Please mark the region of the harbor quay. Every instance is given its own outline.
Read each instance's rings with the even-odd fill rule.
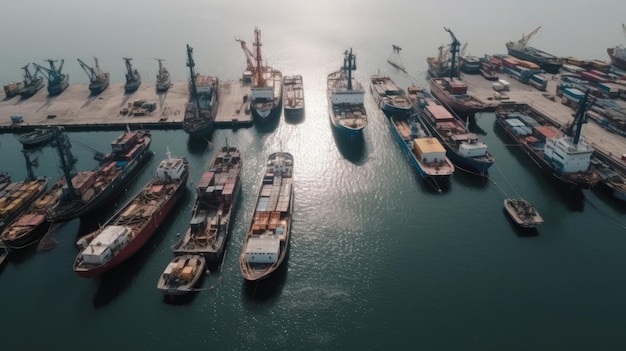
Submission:
[[[503,74],[502,78],[507,80],[510,85],[508,91],[498,92],[493,90],[493,81],[488,81],[480,75],[476,75],[461,73],[461,79],[466,83],[471,94],[485,101],[498,101],[502,103],[512,102],[525,103],[533,107],[555,123],[564,128],[568,126],[573,122],[576,111],[561,102],[561,98],[555,95],[557,86],[560,81],[559,75],[552,75],[548,81],[546,91],[540,91],[533,87],[520,82]],[[626,138],[618,134],[610,132],[593,121],[589,119],[582,128],[582,139],[596,150],[615,160],[626,170],[626,162],[622,157],[626,152]]]
[[[157,94],[155,83],[143,82],[137,91],[129,94],[124,94],[124,83],[112,84],[98,95],[91,95],[87,84],[72,84],[58,96],[49,96],[45,88],[30,97],[23,100],[20,96],[0,100],[0,133],[12,133],[28,131],[38,127],[55,125],[63,127],[67,130],[82,130],[87,131],[146,128],[153,129],[181,129],[185,108],[189,99],[188,82],[173,82],[168,90]],[[231,128],[251,126],[253,121],[249,108],[250,85],[241,81],[220,81],[218,88],[219,106],[215,122],[216,128]]]

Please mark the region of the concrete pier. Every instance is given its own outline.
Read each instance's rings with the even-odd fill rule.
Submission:
[[[46,125],[60,125],[69,130],[85,130],[122,129],[128,126],[142,128],[181,129],[189,94],[187,82],[175,82],[165,93],[157,93],[155,83],[144,82],[135,93],[124,94],[124,83],[112,84],[100,94],[94,96],[89,93],[88,84],[72,84],[58,96],[50,97],[45,87],[34,95],[26,99],[16,96],[12,98],[0,100],[0,132],[15,132]],[[216,128],[242,126],[250,126],[253,120],[248,108],[244,102],[244,96],[250,96],[250,87],[238,81],[223,81],[218,86],[219,105],[216,121]],[[21,115],[24,122],[17,124],[12,123],[10,115]],[[152,104],[156,107],[152,111],[139,108],[143,103]]]
[[[486,101],[513,101],[530,105],[563,127],[567,126],[572,123],[576,112],[572,108],[561,103],[561,98],[555,95],[559,79],[558,75],[546,75],[550,79],[546,91],[540,91],[533,87],[520,82],[503,73],[499,77],[510,83],[510,90],[503,92],[508,98],[503,100],[496,100],[492,84],[495,82],[486,80],[480,75],[462,74],[461,78],[468,86],[468,92]],[[593,121],[589,120],[582,128],[582,139],[597,150],[626,165],[621,159],[622,154],[626,154],[626,138],[618,134],[613,133],[603,128]]]

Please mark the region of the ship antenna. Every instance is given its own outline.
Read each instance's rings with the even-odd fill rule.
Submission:
[[[171,153],[169,149],[169,146],[167,146],[166,149],[167,149],[166,154],[168,158],[168,161],[172,160],[171,159]]]
[[[131,133],[130,127],[128,123],[126,127],[128,133]]]

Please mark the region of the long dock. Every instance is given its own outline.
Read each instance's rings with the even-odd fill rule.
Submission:
[[[480,75],[462,74],[461,78],[468,86],[468,92],[486,101],[512,102],[525,103],[535,108],[554,122],[564,127],[572,123],[576,112],[572,108],[561,103],[561,98],[555,95],[557,85],[559,81],[558,75],[548,76],[553,78],[548,83],[546,91],[540,91],[533,87],[520,82],[503,73],[500,77],[510,83],[509,91],[502,92],[509,98],[498,100],[492,86],[494,82],[486,80]],[[613,133],[603,128],[593,121],[589,120],[582,128],[582,139],[595,149],[623,165],[626,165],[621,157],[626,151],[626,138],[618,134]]]
[[[87,84],[72,84],[59,96],[49,97],[45,87],[34,95],[26,99],[17,96],[0,100],[0,132],[20,132],[42,126],[53,125],[62,126],[68,130],[99,130],[124,129],[128,126],[133,127],[156,129],[181,129],[185,108],[188,101],[189,91],[187,82],[175,82],[165,93],[157,93],[155,83],[143,83],[135,93],[124,94],[124,83],[112,84],[100,94],[91,96]],[[215,123],[217,128],[247,127],[252,125],[253,118],[246,103],[250,94],[250,86],[238,81],[223,81],[218,85],[219,105]],[[14,124],[10,116],[21,115],[24,122]],[[152,105],[154,109],[142,109],[141,105],[146,106]]]

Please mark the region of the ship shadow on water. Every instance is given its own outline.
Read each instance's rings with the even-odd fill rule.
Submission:
[[[190,154],[195,155],[201,155],[212,147],[212,143],[211,141],[213,137],[214,131],[211,131],[210,133],[204,136],[189,136],[187,142],[187,149]]]
[[[267,278],[256,282],[249,282],[244,279],[242,286],[243,292],[245,299],[243,300],[249,302],[251,307],[256,303],[275,303],[279,298],[280,293],[284,287],[288,269],[288,256],[279,268],[271,275]]]
[[[470,188],[481,189],[487,190],[490,183],[489,174],[482,175],[469,171],[464,170],[455,165],[455,171],[453,177],[455,182],[459,183],[463,186]]]
[[[126,261],[95,279],[99,279],[98,287],[93,299],[93,304],[95,308],[105,307],[119,296],[124,290],[128,289],[135,278],[146,262],[163,240],[167,233],[173,225],[178,213],[185,210],[179,206],[175,206],[172,211],[158,228],[156,233],[150,238],[142,248]],[[190,191],[185,190],[181,198],[178,203],[187,203]],[[154,278],[154,290],[156,288],[158,277]]]
[[[259,120],[259,118],[253,117],[253,121],[254,127],[259,133],[264,134],[271,133],[275,131],[279,125],[281,114],[280,112],[276,112],[263,121]]]
[[[503,207],[502,212],[505,217],[506,217],[508,222],[516,236],[521,237],[535,237],[539,235],[539,232],[537,228],[523,228],[513,221],[513,220],[507,212]]]
[[[349,136],[342,133],[336,130],[331,124],[332,133],[339,151],[344,158],[352,163],[359,165],[363,164],[365,161],[366,146],[363,133],[361,133],[355,136]]]

